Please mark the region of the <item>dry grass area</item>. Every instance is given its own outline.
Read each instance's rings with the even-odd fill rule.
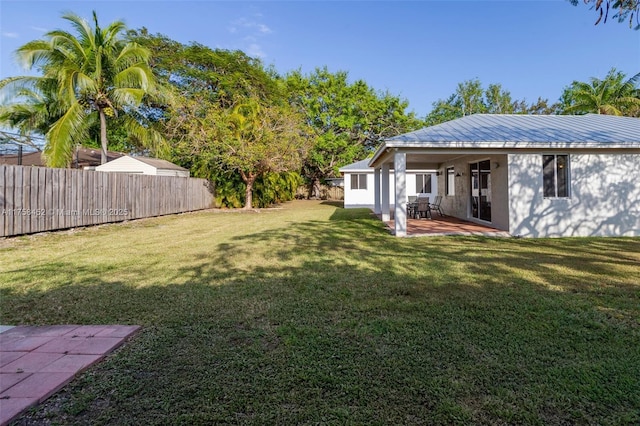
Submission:
[[[144,329],[136,338],[20,420],[18,424],[588,424],[639,424],[640,414],[640,238],[515,239],[472,237],[432,237],[399,239],[388,234],[381,223],[366,210],[346,210],[329,203],[297,201],[278,208],[253,212],[200,212],[0,241],[0,324],[140,324]]]

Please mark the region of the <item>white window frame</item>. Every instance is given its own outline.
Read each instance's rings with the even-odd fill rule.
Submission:
[[[365,173],[353,173],[352,175],[351,173],[350,184],[350,189],[353,190],[367,190],[367,174]]]
[[[571,198],[571,179],[570,154],[542,154],[542,179],[543,183],[542,187],[543,193],[543,197],[547,199],[562,198]],[[563,174],[566,181],[565,184],[566,188],[565,190],[566,194],[559,195],[559,170],[564,169]],[[552,183],[553,187],[553,194],[549,194],[547,190],[547,184],[550,178],[554,179]],[[547,157],[552,157],[552,168],[545,169],[545,162]],[[558,164],[558,157],[564,157],[565,159],[564,164]],[[551,177],[546,173],[553,172],[553,176]]]
[[[445,194],[448,196],[454,196],[455,194],[455,168],[453,166],[445,168]]]
[[[416,173],[415,177],[416,179],[416,194],[423,193],[433,193],[433,178],[431,173]],[[425,188],[425,179],[429,180],[429,186],[428,191],[423,191]],[[419,181],[421,184],[419,185]]]

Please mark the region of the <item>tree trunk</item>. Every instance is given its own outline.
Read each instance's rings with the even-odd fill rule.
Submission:
[[[321,197],[321,183],[319,178],[315,177],[314,177],[312,181],[312,199],[320,199]]]
[[[241,173],[242,177],[246,184],[245,197],[245,204],[244,209],[248,210],[253,208],[252,205],[252,191],[254,183],[257,177],[257,175],[251,173],[247,174]]]
[[[107,159],[107,143],[108,145],[107,136],[107,131],[106,116],[104,110],[99,108],[100,128],[101,150],[101,164],[105,164],[108,160]]]

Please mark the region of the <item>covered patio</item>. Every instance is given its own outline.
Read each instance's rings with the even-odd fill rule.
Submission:
[[[450,216],[440,216],[437,214],[433,214],[432,219],[420,219],[406,218],[406,237],[431,236],[467,236],[474,235],[479,236],[502,237],[508,237],[512,236],[508,232],[487,226],[463,220]],[[391,233],[395,236],[395,223],[392,212],[390,220],[384,222]],[[376,215],[382,220],[382,214]]]

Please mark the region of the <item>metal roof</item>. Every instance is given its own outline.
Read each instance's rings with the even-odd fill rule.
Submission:
[[[636,150],[640,149],[640,118],[592,114],[580,115],[529,115],[507,114],[475,114],[386,139],[367,164],[372,165],[390,148],[435,149],[449,148],[454,149],[473,149],[477,148],[504,149],[561,148],[565,149],[578,148],[630,148]]]
[[[341,172],[365,171],[371,171],[371,169],[368,164],[369,164],[370,159],[365,159],[342,167],[338,170]]]
[[[434,126],[386,139],[386,141],[401,142],[425,142],[429,143],[448,142],[503,142],[550,143],[562,142],[571,143],[633,143],[640,144],[640,119],[636,118],[594,114],[580,115],[541,115],[477,114],[464,117]]]

